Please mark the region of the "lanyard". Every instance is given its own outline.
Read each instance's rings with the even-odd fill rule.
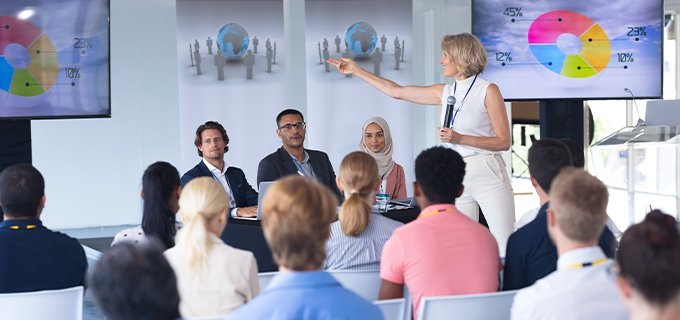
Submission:
[[[9,229],[14,230],[20,230],[21,228],[21,226],[17,225],[16,225],[9,226]],[[29,224],[29,225],[24,226],[26,227],[24,228],[28,230],[33,229],[34,229],[38,226]]]
[[[310,169],[308,173],[307,170],[305,170],[304,166],[301,165],[298,160],[291,155],[291,158],[294,163],[298,169],[298,172],[300,175],[314,178],[314,173],[312,168],[311,170],[311,164],[308,165],[310,165]],[[306,162],[309,163],[309,162],[310,161]]]
[[[609,259],[605,257],[606,258],[603,258],[592,261],[581,263],[577,263],[569,265],[568,268],[575,269],[577,269],[584,268],[601,264],[607,261]]]
[[[459,112],[463,105],[470,91],[477,79],[478,75],[475,75],[475,76],[471,84],[463,98],[460,105],[459,106],[456,110],[449,126],[451,129],[452,127],[454,122],[457,114]],[[454,98],[457,90],[457,82],[454,82],[454,94],[453,92]]]
[[[438,214],[444,212],[453,212],[452,210],[446,209],[439,209],[435,210],[431,210],[426,212],[421,213],[418,217],[418,219],[427,217]]]
[[[230,208],[235,208],[236,204],[234,196],[232,195],[233,191],[230,186],[229,181],[226,177],[226,171],[223,175],[220,171],[220,176],[224,177],[224,181],[226,181],[226,186],[224,185],[222,181],[215,173],[211,171],[211,173],[213,177],[227,192],[229,196]]]

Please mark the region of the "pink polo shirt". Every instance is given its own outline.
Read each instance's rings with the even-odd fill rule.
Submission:
[[[380,268],[380,278],[393,283],[407,285],[414,302],[414,319],[418,314],[418,309],[421,297],[469,294],[496,292],[499,288],[499,272],[501,268],[498,249],[495,239],[488,229],[460,213],[452,204],[427,206],[420,214],[417,220],[398,228],[384,246]]]

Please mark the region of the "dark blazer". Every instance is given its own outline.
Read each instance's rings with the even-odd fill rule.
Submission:
[[[243,171],[239,168],[229,166],[225,174],[235,200],[237,208],[243,207],[254,206],[258,206],[258,194],[248,182]],[[202,160],[195,167],[185,173],[181,178],[181,186],[183,187],[192,179],[205,176],[209,177],[213,177],[212,173],[204,163]]]
[[[531,222],[513,233],[508,239],[506,253],[503,278],[503,290],[515,290],[527,287],[556,270],[558,257],[557,250],[550,238],[547,228],[547,209],[550,203],[546,203],[540,209],[536,218]],[[617,245],[617,241],[612,232],[605,226],[599,240],[599,245],[607,257],[613,259]]]
[[[282,147],[261,160],[258,167],[257,180],[258,185],[263,181],[274,181],[282,177],[289,175],[298,174],[298,170],[289,153]],[[309,155],[309,161],[314,171],[314,175],[319,182],[328,187],[335,193],[339,200],[343,199],[335,183],[336,176],[327,154],[321,151],[304,149]]]

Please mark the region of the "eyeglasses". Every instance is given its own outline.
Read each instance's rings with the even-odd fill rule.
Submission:
[[[291,124],[287,124],[280,127],[279,128],[280,130],[287,131],[291,131],[293,128],[294,127],[298,129],[303,130],[306,128],[306,123],[304,122],[297,122],[299,123]]]

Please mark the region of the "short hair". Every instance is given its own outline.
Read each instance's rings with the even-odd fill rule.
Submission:
[[[142,227],[146,236],[154,236],[159,239],[166,249],[174,246],[175,242],[176,226],[175,212],[169,206],[170,199],[180,186],[180,177],[177,169],[169,163],[161,161],[152,164],[145,170],[142,178],[143,206]]]
[[[367,199],[373,199],[377,187],[379,183],[378,165],[375,159],[370,155],[364,152],[356,151],[347,155],[342,161],[340,167],[338,176],[344,192],[349,195],[345,200],[342,205],[339,217],[340,227],[345,234],[352,236],[359,236],[366,228],[370,220],[371,207]]]
[[[645,217],[644,221],[628,228],[623,234],[616,256],[621,276],[628,280],[633,288],[640,292],[644,299],[653,304],[663,305],[676,300],[680,291],[680,239],[678,231],[677,222],[672,216],[665,214],[659,210],[654,210]]]
[[[608,189],[600,180],[581,169],[571,168],[565,168],[554,180],[551,187],[550,200],[550,206],[553,211],[560,229],[565,236],[574,241],[585,242],[597,241],[604,229],[607,218],[606,210],[608,202]]]
[[[560,141],[564,143],[568,148],[570,150],[573,162],[573,166],[579,168],[585,168],[585,158],[584,151],[583,147],[573,140],[569,139],[560,139]]]
[[[432,147],[421,152],[416,159],[415,164],[415,174],[416,180],[420,186],[426,198],[433,203],[454,203],[457,196],[462,187],[466,165],[461,156],[454,150],[442,147]]]
[[[547,138],[543,138],[532,143],[532,145],[529,149],[528,154],[528,166],[531,177],[535,179],[539,185],[549,195],[552,182],[562,169],[573,165],[571,153],[566,145],[557,139]]]
[[[329,189],[310,179],[300,176],[293,175],[278,180],[269,188],[263,200],[263,215],[262,224],[265,237],[277,264],[292,270],[300,271],[310,268],[322,268],[326,255],[326,241],[330,234],[330,225],[336,217],[337,199]]]
[[[109,320],[146,319],[176,319],[180,317],[179,308],[180,299],[177,286],[177,280],[172,268],[164,256],[162,247],[154,238],[135,244],[124,242],[116,245],[105,252],[91,271],[89,277],[89,284],[98,305]]]
[[[277,128],[281,126],[280,125],[281,118],[287,115],[299,115],[304,122],[304,117],[302,113],[299,111],[295,109],[285,109],[278,114],[276,118],[276,122]]]
[[[224,127],[220,123],[216,121],[208,121],[201,125],[197,128],[194,143],[197,148],[198,155],[201,157],[203,156],[202,152],[199,148],[202,143],[202,132],[208,129],[214,129],[220,132],[225,143],[225,148],[224,153],[228,152],[229,148],[228,146],[229,142],[229,138]]]
[[[487,54],[485,49],[479,39],[475,36],[469,33],[459,33],[461,34],[449,35],[444,36],[441,43],[441,47],[448,57],[465,76],[468,77],[479,74],[483,71],[487,63]]]
[[[29,218],[36,217],[38,212],[41,200],[44,195],[45,183],[42,174],[34,167],[30,164],[26,163],[11,165],[3,170],[0,174],[0,204],[5,214],[12,217],[25,218]]]

